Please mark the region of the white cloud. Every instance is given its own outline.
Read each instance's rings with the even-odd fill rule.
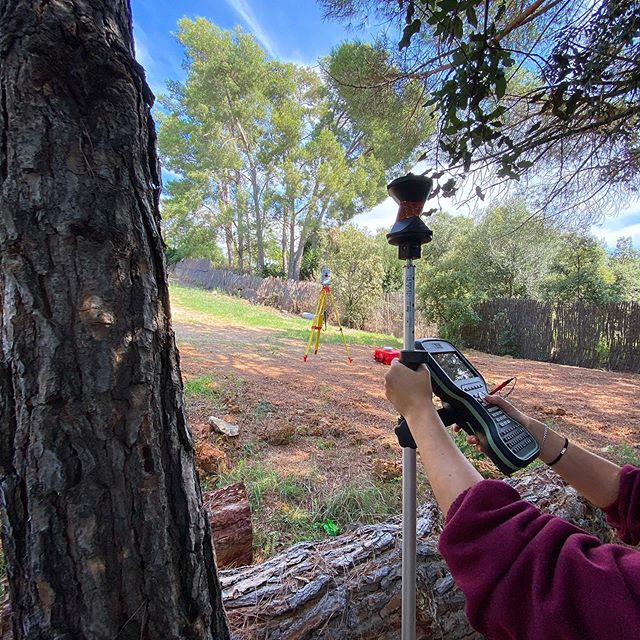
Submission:
[[[614,248],[618,239],[622,237],[631,237],[635,246],[640,248],[640,199],[636,199],[630,203],[627,209],[621,211],[619,215],[610,217],[600,224],[596,225],[591,228],[592,233],[598,238],[604,241],[608,247]]]
[[[237,12],[253,33],[257,39],[271,56],[275,58],[276,56],[273,43],[256,17],[246,0],[225,0],[229,6]]]
[[[163,84],[157,63],[150,51],[149,44],[149,39],[146,33],[140,26],[134,25],[134,38],[135,56],[138,63],[144,68],[147,81],[151,89],[156,96],[163,91]]]

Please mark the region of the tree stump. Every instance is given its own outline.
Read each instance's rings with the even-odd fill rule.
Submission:
[[[216,556],[216,563],[219,568],[237,567],[251,564],[253,559],[252,550],[253,537],[250,508],[244,483],[237,483],[212,491],[203,493],[203,502],[209,517]]]

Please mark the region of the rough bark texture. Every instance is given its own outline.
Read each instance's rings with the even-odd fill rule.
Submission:
[[[400,518],[382,524],[362,527],[350,534],[315,543],[300,543],[279,555],[259,565],[220,572],[223,591],[234,640],[397,640],[400,634],[401,574],[401,527]],[[437,507],[432,503],[419,508],[418,519],[417,572],[418,580],[417,597],[418,639],[443,639],[482,638],[470,628],[464,614],[464,597],[457,588],[436,546],[441,523]],[[551,471],[534,472],[513,482],[523,496],[535,503],[542,509],[565,518],[605,539],[610,535],[601,514],[578,498],[574,490],[563,485]]]
[[[244,483],[237,483],[203,494],[203,502],[210,519],[217,564],[218,568],[227,567],[235,567],[251,564],[253,560],[252,548],[253,536],[250,507]]]
[[[0,0],[0,334],[0,473],[4,547],[7,559],[15,639],[208,639],[228,637],[208,522],[194,468],[193,447],[182,404],[182,386],[170,317],[158,208],[160,181],[150,109],[153,100],[140,66],[134,61],[129,0]]]

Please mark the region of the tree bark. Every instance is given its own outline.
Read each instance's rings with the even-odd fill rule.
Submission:
[[[402,535],[400,517],[384,523],[362,527],[351,533],[320,542],[302,542],[259,565],[220,572],[225,606],[228,611],[233,640],[398,640],[400,633],[401,596],[401,544]],[[441,529],[441,516],[436,505],[432,502],[419,508],[417,523],[418,536],[417,555],[417,639],[482,639],[469,625],[464,614],[464,596],[457,588],[445,563],[437,549],[438,536]],[[525,497],[544,510],[569,520],[606,540],[611,536],[601,513],[579,498],[574,490],[566,486],[548,469],[508,481]]]
[[[251,564],[253,560],[252,546],[253,542],[253,535],[250,506],[244,484],[238,483],[203,494],[203,501],[210,520],[216,557],[217,568],[240,566]]]
[[[181,377],[172,329],[158,210],[160,183],[154,125],[149,112],[154,99],[134,58],[129,1],[89,0],[0,0],[0,354],[0,489],[5,549],[16,640],[228,639],[208,522],[194,466],[193,445],[183,409]]]

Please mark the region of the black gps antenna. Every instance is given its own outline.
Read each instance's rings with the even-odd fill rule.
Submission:
[[[433,234],[420,217],[425,203],[431,191],[432,185],[432,180],[424,176],[410,173],[402,177],[396,179],[387,185],[388,192],[394,201],[400,205],[395,223],[386,237],[389,243],[394,246],[398,246],[398,257],[402,260],[409,260],[421,258],[421,246],[431,241]]]

